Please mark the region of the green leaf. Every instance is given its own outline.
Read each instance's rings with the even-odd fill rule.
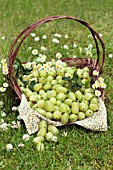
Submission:
[[[69,76],[67,77],[63,77],[62,80],[69,81],[70,81],[70,77]]]
[[[31,81],[29,87],[29,89],[33,91],[34,85],[37,83],[35,81]]]
[[[84,85],[81,81],[81,79],[77,79],[77,85],[81,87],[85,86]]]

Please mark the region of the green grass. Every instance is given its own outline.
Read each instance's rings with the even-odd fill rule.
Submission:
[[[0,146],[1,150],[0,155],[0,169],[3,170],[47,170],[108,170],[113,170],[113,115],[113,85],[113,59],[108,57],[108,53],[113,53],[113,42],[112,38],[113,32],[113,24],[112,17],[113,9],[112,0],[99,0],[63,0],[59,1],[53,0],[54,1],[44,0],[28,0],[24,1],[20,0],[17,1],[13,0],[0,0],[0,13],[1,19],[0,24],[0,59],[8,55],[9,48],[11,44],[18,34],[24,29],[31,24],[44,17],[54,15],[71,15],[86,21],[99,33],[103,34],[102,38],[105,43],[106,51],[106,58],[104,68],[102,75],[105,79],[107,86],[105,93],[106,95],[105,102],[107,110],[108,118],[108,131],[104,132],[94,132],[75,125],[69,126],[60,127],[59,130],[60,131],[58,143],[45,143],[45,152],[41,154],[38,153],[35,146],[32,142],[32,136],[29,141],[25,142],[25,148],[18,148],[18,143],[23,142],[22,137],[23,134],[27,133],[23,123],[21,129],[10,129],[9,127],[7,131],[0,131]],[[69,21],[63,20],[45,24],[36,29],[39,37],[44,34],[48,35],[48,36],[52,33],[61,33],[62,35],[69,34],[72,39],[74,38],[80,46],[86,47],[89,42],[87,36],[89,33],[84,27],[79,24]],[[4,121],[9,123],[14,120],[16,120],[16,115],[12,114],[11,107],[18,102],[14,97],[13,92],[9,89],[8,97],[0,95],[5,104],[4,111],[8,114]],[[18,56],[25,61],[28,59],[27,52],[25,51],[26,47],[30,46],[30,42],[29,38],[27,39],[21,48]],[[14,147],[14,150],[10,152],[6,151],[6,143],[12,143]],[[65,137],[62,137],[63,130],[69,134]],[[1,39],[2,36],[5,36],[5,40]],[[51,49],[52,47],[51,43],[50,45]],[[12,95],[12,100],[11,97],[11,93]]]

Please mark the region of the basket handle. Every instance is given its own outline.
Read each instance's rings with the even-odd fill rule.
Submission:
[[[80,23],[88,28],[89,28],[90,31],[94,39],[96,45],[97,53],[97,60],[95,66],[95,70],[99,62],[100,56],[100,54],[98,44],[96,38],[100,41],[102,48],[103,52],[102,50],[102,61],[101,66],[99,70],[100,73],[102,70],[105,58],[105,49],[104,44],[99,35],[87,22],[81,20],[71,16],[50,16],[52,17],[48,17],[40,20],[26,28],[25,30],[20,33],[11,46],[9,53],[9,58],[11,62],[8,62],[12,65],[15,59],[20,47],[21,46],[23,42],[26,38],[35,28],[44,23],[49,22],[53,20],[62,19],[70,19],[78,21]],[[15,50],[14,49],[15,46],[17,42],[23,35],[24,35],[24,36],[20,42]]]
[[[94,64],[93,68],[96,69],[98,68],[99,61],[100,57],[100,53],[98,45],[97,38],[100,42],[102,47],[102,60],[101,65],[98,70],[100,74],[102,71],[105,59],[105,48],[104,44],[99,35],[88,23],[84,21],[71,16],[51,16],[40,20],[29,26],[19,34],[12,44],[10,48],[8,56],[9,60],[9,73],[14,82],[14,86],[17,85],[14,75],[13,68],[13,63],[22,44],[27,37],[34,29],[40,25],[45,23],[48,22],[55,20],[62,19],[69,19],[74,20],[78,22],[87,27],[90,31],[94,39],[96,47],[97,53],[97,59],[95,63]],[[21,41],[20,41],[17,46],[17,44],[18,40],[22,37]],[[21,91],[19,87],[18,85],[19,92],[20,91]],[[16,49],[15,47],[16,45]]]

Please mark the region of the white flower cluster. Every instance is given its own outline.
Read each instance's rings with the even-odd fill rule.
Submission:
[[[98,80],[96,80],[94,84],[92,86],[93,89],[95,89],[95,95],[97,96],[101,96],[101,91],[97,89],[100,88],[106,88],[106,84],[104,83],[104,79],[101,77],[99,77]],[[96,70],[94,70],[93,73],[94,76],[98,76],[99,74],[100,73]]]
[[[2,87],[0,87],[0,92],[5,92],[7,87],[8,87],[8,83],[3,83]]]

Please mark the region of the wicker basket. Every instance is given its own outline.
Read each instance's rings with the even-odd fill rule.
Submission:
[[[90,31],[93,37],[95,44],[97,52],[97,59],[95,60],[91,58],[85,58],[87,57],[79,58],[65,58],[61,60],[65,62],[70,66],[76,65],[81,68],[87,66],[90,70],[90,75],[92,75],[93,70],[97,70],[99,73],[99,75],[102,71],[104,63],[105,57],[105,49],[104,44],[99,35],[87,22],[81,20],[71,16],[52,16],[40,20],[33,24],[28,27],[19,34],[12,44],[10,48],[8,57],[9,59],[8,63],[9,69],[8,80],[10,84],[16,93],[21,102],[24,101],[24,103],[27,103],[23,106],[22,107],[24,108],[26,104],[28,108],[27,102],[25,96],[23,95],[21,90],[18,84],[14,75],[13,64],[14,61],[22,44],[27,37],[35,28],[44,23],[49,22],[54,20],[63,19],[67,19],[74,20],[78,22],[87,27]],[[51,121],[45,118],[39,114],[37,112],[37,124],[40,120],[41,119],[45,119],[50,123],[52,123],[59,126],[62,124],[60,123],[54,123],[54,121]],[[100,52],[97,39],[100,43],[102,48],[102,61],[100,61]],[[38,127],[36,127],[37,128],[33,131],[31,130],[30,132],[28,129],[29,134],[33,133],[38,130]],[[102,93],[100,101],[103,102],[101,99],[105,99],[104,98],[104,93],[102,89]],[[29,112],[32,112],[31,116],[35,112],[36,115],[36,111],[34,111],[30,110]],[[20,106],[20,112],[22,112],[22,108]],[[26,127],[29,122],[29,121],[26,123],[25,121]],[[103,103],[102,104],[105,110]],[[18,44],[18,40],[20,40],[19,42]],[[80,122],[82,121],[78,121],[76,122]],[[21,41],[20,39],[21,37]],[[28,113],[28,111],[25,112],[27,112]],[[24,116],[25,118],[25,115]],[[106,115],[105,116],[106,118]]]

